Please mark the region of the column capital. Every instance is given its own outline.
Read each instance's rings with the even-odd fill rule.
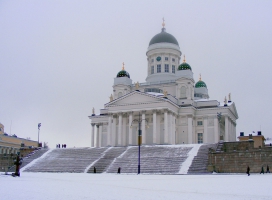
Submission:
[[[146,110],[142,110],[141,113],[141,114],[145,114],[146,112]]]
[[[100,124],[96,124],[96,127],[99,128]]]
[[[157,115],[157,109],[156,109],[152,110],[153,115],[155,112]]]
[[[193,118],[193,116],[194,115],[190,114],[186,116],[189,118]]]
[[[168,113],[170,111],[167,109],[162,109],[162,111],[161,109],[162,113]]]
[[[133,113],[133,111],[126,112],[130,115],[134,114]]]
[[[95,126],[95,123],[91,123],[92,126]]]

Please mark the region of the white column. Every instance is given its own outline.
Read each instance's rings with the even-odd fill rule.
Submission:
[[[108,119],[108,123],[107,138],[107,146],[111,146],[111,140],[112,134],[111,134],[112,120],[112,116],[113,115],[109,114]]]
[[[203,139],[203,143],[208,143],[208,131],[207,124],[208,126],[207,121],[207,117],[204,117],[204,126]]]
[[[146,144],[146,126],[145,115],[146,111],[142,111],[142,128],[141,126],[142,134],[142,144]]]
[[[99,147],[103,146],[102,145],[102,131],[103,125],[101,122],[99,129],[99,138],[98,136],[99,140]]]
[[[94,136],[95,132],[94,134],[95,128],[95,123],[91,123],[92,127],[91,138],[91,147],[94,147]]]
[[[111,137],[112,146],[116,146],[116,140],[117,142],[116,138],[117,140],[116,136],[117,138],[116,130],[116,122],[117,116],[115,115],[113,115],[113,119],[112,132],[112,139]]]
[[[218,143],[219,141],[219,125],[218,120],[216,115],[214,118],[214,143]]]
[[[129,112],[129,145],[132,145],[132,128],[130,128],[132,124],[132,120],[133,114],[132,116],[133,112]]]
[[[157,120],[156,110],[153,110],[153,144],[157,144],[157,132],[156,128],[158,127],[156,127],[157,125],[156,121],[157,123],[156,119]]]
[[[99,147],[99,124],[96,124],[97,129],[96,127],[95,138],[95,147]]]
[[[169,121],[169,130],[168,139],[168,143],[171,144],[172,140],[172,113],[169,113],[168,117]]]
[[[121,146],[122,144],[122,140],[121,142],[122,136],[122,113],[119,113],[118,129],[118,140],[117,140],[118,142],[118,146]]]
[[[127,146],[126,141],[126,136],[127,132],[126,131],[127,121],[127,117],[126,116],[128,115],[124,114],[122,124],[122,141],[121,139],[122,146]]]
[[[168,144],[168,111],[166,110],[164,110],[164,144]]]
[[[156,129],[156,137],[157,141],[156,139],[157,144],[162,144],[163,142],[160,137],[161,137],[161,130],[162,132],[161,127],[161,119],[162,119],[161,115],[162,117],[161,113],[157,113],[156,116],[157,119],[156,124],[157,124]]]
[[[176,116],[177,115],[173,114],[172,119],[173,120],[172,123],[172,143],[173,145],[176,144]]]
[[[225,134],[224,141],[228,142],[229,140],[229,121],[228,116],[225,116]]]
[[[192,144],[193,143],[193,139],[192,126],[192,117],[188,117],[188,144]]]

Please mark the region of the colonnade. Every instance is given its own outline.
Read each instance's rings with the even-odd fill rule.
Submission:
[[[107,121],[95,123],[91,123],[92,127],[91,140],[91,147],[102,147],[102,128],[106,126],[107,130],[106,141],[106,146],[122,146],[133,145],[133,137],[136,137],[133,132],[131,126],[138,129],[139,113],[140,115],[142,135],[142,144],[176,144],[176,114],[172,112],[167,109],[163,109],[159,110],[147,110],[113,113],[109,113],[107,117]],[[147,141],[147,134],[152,134],[152,141]],[[161,130],[161,121],[163,124],[163,130]],[[163,134],[163,137],[160,135]],[[134,118],[135,120],[133,124]],[[138,137],[138,131],[137,134]]]

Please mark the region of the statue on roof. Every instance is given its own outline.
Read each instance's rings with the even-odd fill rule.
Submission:
[[[139,82],[135,83],[135,89],[138,90],[139,90]]]
[[[113,101],[113,95],[111,94],[109,98],[110,98],[110,102]]]
[[[229,96],[229,100],[227,101],[231,102],[231,93],[229,93],[228,98]]]
[[[167,98],[168,93],[165,89],[163,92],[165,98],[166,96]]]

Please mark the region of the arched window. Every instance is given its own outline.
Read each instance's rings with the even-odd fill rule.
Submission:
[[[118,98],[122,96],[123,95],[122,92],[119,92],[118,94]]]
[[[180,90],[180,98],[186,98],[186,87],[184,86],[182,86]]]

